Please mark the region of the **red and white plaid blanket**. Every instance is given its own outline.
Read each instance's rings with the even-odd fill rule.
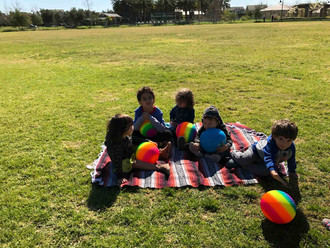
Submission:
[[[225,166],[207,159],[202,158],[197,161],[193,161],[186,159],[184,153],[178,150],[176,147],[172,146],[172,155],[169,161],[171,173],[167,180],[164,174],[159,172],[154,171],[134,170],[128,182],[121,185],[121,187],[126,186],[137,186],[143,188],[181,187],[188,186],[197,187],[201,185],[206,186],[228,186],[259,183],[252,173],[242,169],[238,168],[228,170]],[[97,160],[87,167],[93,170],[91,174],[93,183],[105,186],[117,186],[117,176],[112,172],[111,161],[107,153],[105,146],[102,146],[102,150]],[[233,149],[242,151],[258,140],[268,138],[265,134],[257,132],[250,128],[239,123],[226,123],[226,128],[230,131],[233,142]],[[281,172],[287,175],[287,168],[281,163]],[[201,123],[195,123],[197,129],[200,128]]]

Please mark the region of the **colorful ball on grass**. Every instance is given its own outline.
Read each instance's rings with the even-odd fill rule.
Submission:
[[[179,124],[176,129],[176,136],[179,137],[184,137],[186,142],[192,142],[195,137],[197,132],[196,129],[195,125],[189,122],[183,122]]]
[[[144,142],[139,145],[136,151],[136,159],[139,160],[149,163],[155,164],[159,157],[159,150],[157,146],[154,143],[150,142]]]
[[[286,193],[282,191],[278,190],[271,190],[264,194],[261,199],[260,203],[261,209],[266,218],[275,223],[280,224],[284,224],[288,223],[293,220],[296,214],[296,206],[294,200]]]
[[[209,153],[211,153],[216,152],[217,148],[222,146],[226,144],[226,142],[227,142],[225,133],[221,130],[216,128],[212,128],[205,130],[201,135],[200,140],[200,144],[203,150],[204,150]]]
[[[149,120],[145,120],[142,124],[140,128],[140,133],[145,137],[155,137],[153,136],[157,135],[157,131],[154,126],[153,126]]]

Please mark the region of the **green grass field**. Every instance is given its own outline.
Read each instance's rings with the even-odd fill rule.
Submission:
[[[0,32],[0,166],[0,247],[297,247],[329,247],[329,233],[321,224],[322,218],[330,218],[329,173],[330,26],[330,22],[305,22],[301,23],[275,23],[177,26],[13,32]],[[289,224],[281,226],[267,222],[259,207],[260,198],[266,190],[261,185],[218,188],[166,188],[161,190],[104,188],[91,186],[90,172],[85,165],[96,159],[105,135],[107,119],[120,112],[134,116],[134,109],[139,106],[136,97],[137,88],[150,85],[156,93],[156,104],[164,113],[165,121],[169,121],[169,112],[174,105],[175,91],[186,86],[194,91],[196,103],[196,121],[200,120],[203,110],[211,104],[218,107],[225,122],[239,122],[268,135],[273,119],[288,118],[296,122],[300,133],[296,139],[300,197],[297,207],[297,217]]]

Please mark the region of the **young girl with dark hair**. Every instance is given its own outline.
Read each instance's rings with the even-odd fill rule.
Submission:
[[[130,116],[123,114],[117,114],[108,122],[105,144],[106,145],[108,154],[112,162],[114,172],[115,172],[118,178],[118,184],[120,185],[128,181],[131,170],[136,168],[138,169],[159,171],[165,174],[165,175],[169,175],[170,171],[169,164],[153,164],[138,160],[135,160],[133,156],[138,145],[141,143],[149,140],[142,139],[138,137],[134,137],[134,140],[132,140],[132,135],[134,128],[133,124],[133,120]]]

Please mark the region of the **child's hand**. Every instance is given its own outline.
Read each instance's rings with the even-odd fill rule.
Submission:
[[[178,123],[176,122],[170,121],[170,124],[175,127],[179,126],[178,125]]]
[[[217,152],[224,152],[228,150],[228,146],[227,145],[223,145],[223,146],[217,148]]]
[[[274,170],[270,172],[271,176],[276,180],[283,184],[285,187],[289,187],[289,185],[286,180],[285,180],[279,176],[277,172]]]
[[[200,144],[198,143],[192,143],[192,149],[195,151],[200,151]]]
[[[144,120],[148,120],[149,118],[149,113],[147,112],[143,112],[142,115]]]
[[[119,186],[124,183],[128,182],[129,181],[125,178],[121,178],[117,180],[117,182]]]

